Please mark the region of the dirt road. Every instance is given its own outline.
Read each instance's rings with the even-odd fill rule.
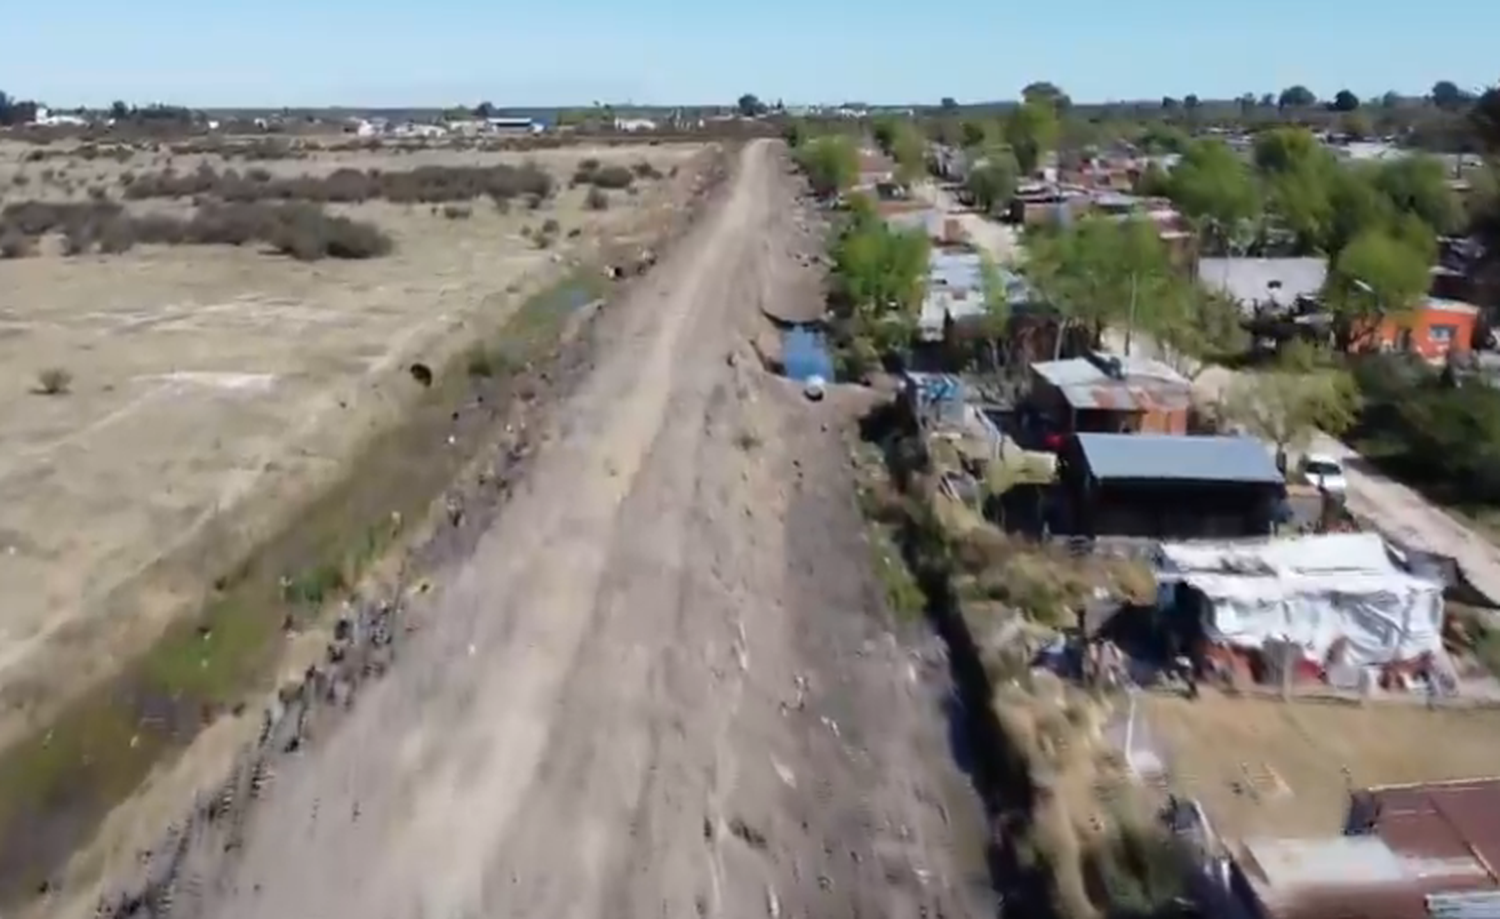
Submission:
[[[749,360],[748,339],[763,303],[808,289],[795,248],[794,205],[778,146],[763,142],[747,147],[726,200],[655,272],[598,320],[617,324],[591,377],[575,392],[528,479],[470,557],[438,582],[394,668],[334,731],[278,764],[273,788],[231,856],[205,855],[174,890],[172,914],[239,919],[304,916],[431,917],[957,916],[977,912],[967,892],[982,875],[982,845],[961,780],[945,746],[935,659],[902,650],[871,615],[878,601],[832,404],[808,404]]]

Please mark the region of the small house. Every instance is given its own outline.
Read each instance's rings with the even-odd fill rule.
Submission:
[[[1285,490],[1283,478],[1265,447],[1252,437],[1079,433],[1066,440],[1060,452],[1059,499],[1054,529],[1074,536],[1121,536],[1177,539],[1269,536],[1280,511]]]
[[[1186,434],[1192,398],[1191,384],[1185,377],[1159,361],[1095,351],[1081,357],[1032,364],[1031,403],[1048,421],[1049,428],[1060,433],[1088,432]]]

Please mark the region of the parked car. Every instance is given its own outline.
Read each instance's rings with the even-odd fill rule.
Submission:
[[[1347,484],[1344,467],[1338,459],[1325,454],[1306,454],[1298,466],[1299,480],[1331,494],[1341,495],[1346,492]]]

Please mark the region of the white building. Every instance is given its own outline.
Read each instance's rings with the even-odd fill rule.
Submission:
[[[55,114],[45,107],[39,105],[36,109],[33,123],[42,126],[52,127],[71,126],[84,127],[90,124],[89,120],[83,116],[72,114]]]

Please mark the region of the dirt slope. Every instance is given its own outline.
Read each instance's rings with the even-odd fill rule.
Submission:
[[[205,858],[174,890],[172,914],[235,919],[308,916],[419,917],[957,916],[976,912],[967,892],[982,873],[975,820],[949,818],[971,809],[944,744],[935,658],[902,651],[869,613],[876,601],[833,405],[812,406],[752,365],[746,344],[764,304],[809,289],[778,147],[763,141],[746,149],[728,200],[603,321],[618,323],[593,374],[574,395],[531,475],[470,557],[441,580],[395,666],[336,730],[278,764],[272,793],[254,812],[237,851]]]

